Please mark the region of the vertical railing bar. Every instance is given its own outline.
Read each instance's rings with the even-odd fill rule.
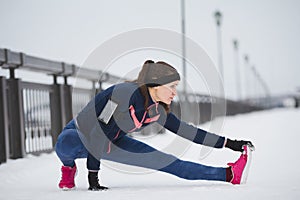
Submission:
[[[30,152],[30,130],[31,132],[30,128],[29,113],[30,108],[29,103],[29,90],[27,89],[23,89],[23,94],[25,94],[25,99],[26,103],[23,105],[26,106],[24,110],[24,119],[26,120],[25,125],[25,131],[26,133],[25,132],[26,137],[25,140],[26,142],[25,147],[26,153]]]
[[[45,142],[44,138],[45,140],[44,133],[44,109],[45,105],[42,97],[43,91],[41,90],[39,90],[39,101],[41,105],[40,106],[40,115],[41,113],[40,117],[41,121],[40,122],[41,126],[40,127],[40,144],[41,150],[45,150]]]
[[[35,141],[36,124],[35,119],[35,109],[34,104],[35,106],[34,99],[34,91],[32,88],[31,93],[31,109],[32,125],[32,136],[31,134],[32,140],[32,152],[34,152],[36,150]]]
[[[26,89],[23,89],[22,95],[23,93],[22,99],[23,97],[23,102],[24,106],[23,107],[24,111],[23,115],[24,113],[24,126],[25,130],[24,128],[25,134],[24,133],[25,138],[25,153],[29,152],[27,150],[27,132],[28,128],[27,123],[28,119],[27,118],[27,111],[26,113],[27,107],[27,101],[26,97],[27,97]]]
[[[49,109],[47,109],[47,112],[48,120],[46,125],[47,129],[46,127],[47,131],[47,145],[49,149],[53,148],[52,143],[51,128],[51,119],[50,104],[50,92],[47,92],[46,95],[47,101],[47,105],[49,105]]]
[[[28,106],[27,104],[28,108],[27,112],[28,124],[27,122],[28,128],[27,138],[28,142],[28,152],[31,152],[32,150],[32,142],[31,144],[32,139],[31,137],[33,129],[32,131],[32,125],[31,110],[31,89],[27,89],[27,100]]]
[[[37,106],[38,109],[37,112],[38,130],[38,139],[37,137],[38,145],[38,151],[41,151],[43,149],[42,144],[42,139],[41,135],[42,136],[41,132],[42,126],[41,119],[42,121],[41,116],[41,105],[40,94],[40,90],[36,90],[37,94],[36,96]]]
[[[46,136],[45,132],[46,134],[45,127],[45,121],[46,105],[45,101],[44,96],[45,91],[43,90],[40,91],[40,96],[42,107],[41,123],[42,129],[41,133],[42,137],[42,149],[45,150],[46,148]]]
[[[43,117],[44,118],[43,121],[43,129],[44,145],[44,149],[46,150],[48,149],[47,142],[47,132],[46,128],[47,118],[47,112],[49,108],[50,107],[46,107],[46,105],[49,105],[47,99],[46,100],[46,95],[47,91],[44,90],[42,93],[42,100],[43,98],[42,102],[45,102],[43,109],[44,112]]]
[[[47,110],[46,111],[46,115],[45,128],[46,144],[47,149],[51,149],[52,147],[52,142],[51,140],[51,145],[48,144],[50,144],[49,142],[49,138],[51,130],[49,130],[49,124],[51,124],[51,120],[49,119],[51,119],[50,112],[50,106],[49,106]],[[45,92],[45,98],[47,102],[47,105],[50,105],[50,101],[48,100],[50,99],[49,92]]]
[[[35,99],[35,110],[36,108],[35,112],[36,126],[35,142],[36,146],[36,152],[39,151],[39,109],[38,94],[38,90],[35,90],[34,101]]]
[[[30,92],[30,96],[29,94],[30,100],[30,113],[29,111],[30,117],[30,125],[31,129],[30,136],[30,152],[33,152],[34,148],[33,135],[34,137],[34,128],[33,113],[33,91],[31,88]]]
[[[34,104],[35,106],[34,99],[34,91],[32,88],[31,93],[31,116],[32,122],[31,120],[32,124],[32,136],[31,134],[32,142],[32,151],[33,153],[36,149],[35,142],[34,137],[35,139],[36,125],[35,119],[34,112],[35,114],[35,109]]]

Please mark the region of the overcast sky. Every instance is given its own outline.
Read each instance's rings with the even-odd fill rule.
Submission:
[[[108,1],[96,0],[0,0],[0,48],[6,48],[49,59],[82,65],[93,50],[112,37],[125,32],[141,28],[158,28],[181,32],[181,23],[180,0],[112,0]],[[251,88],[245,84],[245,74],[249,74],[247,79],[253,82],[250,72],[245,71],[245,66],[243,60],[245,53],[249,56],[250,66],[254,66],[270,88],[271,94],[279,94],[293,92],[300,86],[300,38],[300,1],[296,0],[186,0],[186,35],[204,48],[215,64],[218,64],[217,38],[215,21],[213,14],[217,9],[223,13],[222,26],[222,36],[225,90],[227,96],[231,98],[237,98],[236,81],[236,72],[234,62],[234,54],[232,40],[237,37],[239,44],[239,65],[241,72],[243,95],[257,92],[263,94],[262,86],[256,85]],[[126,65],[141,65],[145,59],[153,57],[139,55],[126,60],[122,69],[126,69]],[[156,52],[153,58],[168,61],[168,56]],[[181,72],[182,68],[180,63],[173,62],[176,68]],[[193,77],[190,81],[193,86],[197,85],[197,78]],[[120,71],[116,70],[111,72],[121,75]],[[188,78],[192,71],[188,68]],[[2,70],[0,74],[6,74]]]

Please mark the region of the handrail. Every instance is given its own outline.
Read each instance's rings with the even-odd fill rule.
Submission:
[[[5,62],[6,60],[5,56],[5,52],[4,49],[0,49],[0,63],[1,67]]]
[[[43,72],[49,74],[53,74],[57,75],[63,72],[63,63],[49,60],[32,56],[27,55],[23,53],[19,54],[21,55],[22,65],[19,67],[23,69],[29,69],[27,70],[34,71]]]
[[[110,83],[115,83],[119,81],[123,81],[126,79],[117,76],[101,72],[103,71],[77,66],[73,64],[70,64],[63,62],[54,61],[29,55],[20,52],[16,52],[6,49],[0,48],[0,66],[4,69],[18,69],[16,68],[32,71],[45,73],[49,75],[61,76],[68,77],[75,77],[84,79],[89,80],[94,82],[98,82],[98,81]]]

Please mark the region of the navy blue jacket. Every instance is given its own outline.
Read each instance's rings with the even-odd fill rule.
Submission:
[[[157,122],[167,129],[174,133],[195,143],[217,148],[222,148],[224,144],[225,138],[190,125],[180,120],[172,113],[166,113],[164,109],[161,105],[156,106],[152,100],[149,93],[149,104],[152,108],[151,111],[145,112],[144,103],[144,98],[139,89],[136,83],[127,82],[112,86],[96,95],[82,110],[77,116],[76,118],[69,122],[65,128],[78,128],[81,137],[89,151],[105,151],[109,142],[114,142],[121,138],[128,133],[134,131],[139,131],[144,127],[152,123],[141,123],[141,127],[136,127],[129,108],[132,106],[134,108],[136,117],[139,122],[143,121],[143,118],[149,118],[152,116],[159,116]],[[108,124],[103,123],[97,118],[100,114],[109,99],[118,104],[117,108],[114,113]]]

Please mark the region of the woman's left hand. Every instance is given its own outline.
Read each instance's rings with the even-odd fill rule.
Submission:
[[[237,140],[231,140],[227,138],[227,140],[225,146],[226,147],[233,150],[234,151],[238,151],[242,152],[244,151],[243,146],[248,145],[246,146],[250,146],[249,147],[254,149],[254,146],[251,141]]]

